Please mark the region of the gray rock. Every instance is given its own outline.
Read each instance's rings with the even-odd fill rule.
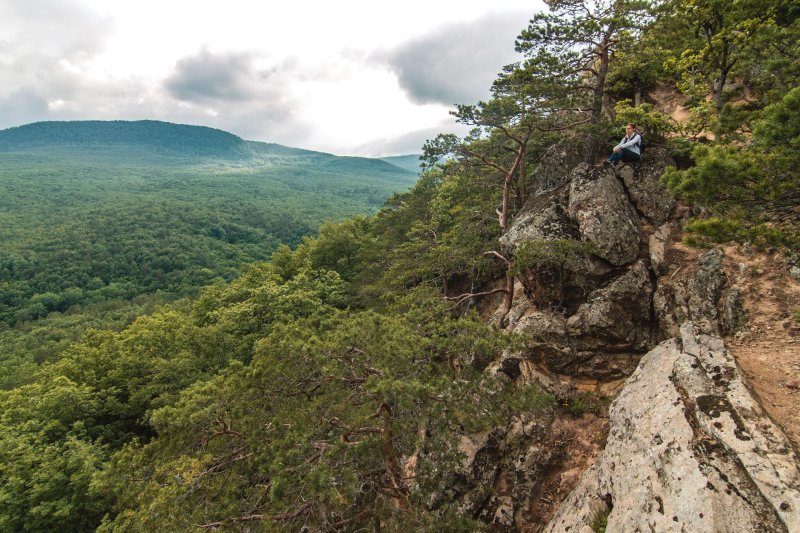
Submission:
[[[664,275],[667,271],[667,259],[666,254],[670,244],[677,233],[680,229],[678,224],[672,223],[665,223],[659,227],[649,238],[648,246],[651,268],[657,275]]]
[[[655,314],[661,330],[668,336],[677,335],[680,325],[687,320],[691,320],[706,333],[719,333],[724,326],[720,311],[724,306],[723,297],[724,291],[728,284],[727,277],[722,267],[723,252],[718,249],[713,249],[701,256],[697,263],[696,271],[685,279],[679,278],[674,280],[664,277],[660,278],[653,299]]]
[[[615,279],[606,287],[594,291],[587,300],[567,322],[567,330],[569,335],[578,342],[584,338],[583,345],[588,347],[593,342],[597,348],[618,350],[623,349],[644,349],[650,340],[650,303],[653,291],[653,287],[648,271],[643,262],[639,261],[623,275]]]
[[[576,240],[581,238],[575,221],[568,217],[564,207],[565,199],[561,198],[563,191],[552,191],[531,198],[522,209],[514,218],[507,232],[499,239],[504,248],[512,249],[524,242],[543,240],[561,240],[565,239]]]
[[[576,166],[570,177],[569,202],[567,212],[571,218],[577,221],[578,228],[585,239],[594,243],[601,251],[603,257],[613,264],[619,266],[632,262],[638,257],[639,251],[641,224],[635,210],[628,201],[627,196],[619,181],[611,170],[606,168],[593,168],[583,164]]]
[[[800,267],[796,266],[792,266],[789,270],[789,274],[796,280],[800,281]]]
[[[727,291],[722,300],[724,302],[721,317],[721,329],[724,334],[735,334],[744,328],[747,322],[747,314],[744,308],[744,297],[740,288],[736,287],[732,287]]]
[[[719,249],[713,249],[701,256],[698,262],[699,267],[690,286],[691,294],[689,305],[692,316],[703,317],[710,319],[717,318],[718,314],[717,305],[723,290],[727,285],[727,277],[722,267],[722,260],[724,253]]]
[[[676,204],[675,198],[661,181],[660,177],[667,165],[675,165],[666,150],[654,148],[640,164],[623,166],[618,173],[624,184],[631,201],[639,212],[655,225],[662,225],[669,217]]]
[[[650,302],[653,289],[647,269],[641,260],[621,275],[590,294],[586,303],[582,304],[572,316],[567,317],[560,312],[536,308],[518,290],[514,305],[508,316],[509,330],[524,334],[531,339],[517,356],[557,375],[594,379],[605,382],[626,377],[632,373],[650,340]]]
[[[786,437],[764,412],[743,382],[735,362],[719,338],[702,334],[690,322],[681,327],[681,338],[666,341],[645,356],[610,409],[611,428],[605,450],[545,527],[546,532],[585,531],[599,513],[607,514],[607,532],[695,531],[727,533],[748,531],[771,532],[800,532],[800,476],[797,457]]]

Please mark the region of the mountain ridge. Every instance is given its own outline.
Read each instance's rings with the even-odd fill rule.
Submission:
[[[44,121],[31,123],[0,130],[0,153],[58,148],[65,151],[75,147],[137,146],[150,150],[157,154],[180,154],[186,156],[209,157],[242,160],[258,159],[262,157],[280,156],[317,158],[327,166],[340,167],[355,164],[362,170],[373,170],[384,173],[398,172],[417,173],[402,164],[395,164],[388,158],[372,158],[356,156],[341,156],[329,153],[259,141],[246,140],[230,132],[206,126],[181,124],[156,120],[114,121],[86,120],[82,121]]]

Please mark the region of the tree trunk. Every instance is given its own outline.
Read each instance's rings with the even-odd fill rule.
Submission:
[[[600,123],[602,116],[604,89],[609,63],[609,49],[611,38],[615,30],[613,23],[608,28],[598,49],[598,57],[599,63],[593,91],[593,95],[591,117],[590,123],[592,128]],[[597,138],[597,132],[590,129],[589,133],[586,140],[586,151],[584,160],[587,164],[592,165],[596,159],[598,139]]]
[[[519,168],[519,179],[518,192],[519,202],[520,208],[524,203],[526,194],[525,189],[526,165],[527,151],[527,147],[523,145],[523,153]]]
[[[510,272],[510,265],[506,275],[506,289],[503,309],[499,324],[501,328],[505,328],[507,324],[506,318],[512,308],[514,292],[514,276]]]
[[[515,176],[522,160],[525,150],[525,146],[523,143],[519,148],[512,167],[506,175],[504,180],[502,209],[499,214],[499,222],[501,229],[505,231],[507,229],[509,208],[510,191],[512,180]]]
[[[723,90],[729,73],[733,65],[733,61],[729,63],[729,46],[727,42],[723,42],[723,47],[722,56],[720,60],[720,74],[715,87],[714,88],[714,100],[717,111],[720,111],[723,105]]]

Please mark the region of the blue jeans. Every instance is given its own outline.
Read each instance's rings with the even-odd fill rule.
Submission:
[[[622,148],[619,152],[613,152],[608,159],[609,162],[613,164],[620,160],[627,162],[637,162],[641,160],[641,156],[638,154],[626,148]]]

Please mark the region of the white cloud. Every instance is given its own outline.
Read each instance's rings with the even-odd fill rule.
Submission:
[[[532,13],[529,0],[495,0],[490,8],[484,0],[413,0],[392,4],[363,0],[297,2],[281,5],[240,0],[215,1],[197,0],[3,0],[0,4],[0,108],[0,128],[41,120],[90,119],[156,119],[217,127],[247,138],[345,154],[372,155],[413,152],[438,129],[453,129],[447,106],[455,102],[471,102],[487,94],[490,82],[513,50],[513,39]]]
[[[528,12],[515,12],[492,14],[467,22],[446,25],[401,45],[395,49],[376,56],[379,60],[385,61],[397,74],[401,85],[414,101],[422,103],[438,102],[448,105],[460,103],[473,103],[488,97],[491,84],[503,66],[517,60],[518,56],[514,51],[514,39],[519,33]]]

